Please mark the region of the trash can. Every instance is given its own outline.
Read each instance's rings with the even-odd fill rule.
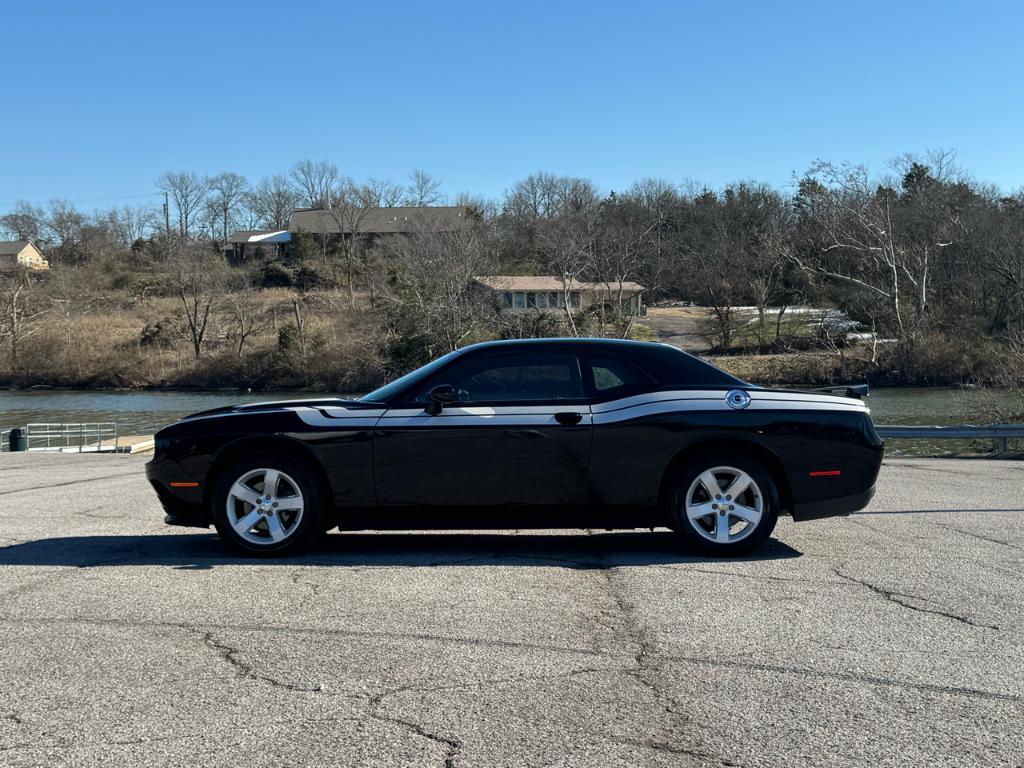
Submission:
[[[27,451],[28,447],[28,440],[25,428],[15,428],[10,431],[9,436],[9,450],[13,452],[18,452]]]

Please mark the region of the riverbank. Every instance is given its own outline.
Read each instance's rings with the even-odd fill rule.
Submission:
[[[34,365],[28,370],[18,373],[0,370],[0,390],[21,391],[74,390],[140,392],[271,392],[294,391],[324,393],[368,391],[386,382],[385,367],[375,351],[364,347],[357,332],[348,342],[335,336],[329,349],[322,347],[302,360],[287,350],[273,347],[243,354],[211,354],[198,360],[186,360],[178,353],[172,364],[168,350],[123,350],[122,355],[109,357],[109,365],[87,368],[65,368],[53,361]],[[876,387],[952,387],[977,385],[965,372],[932,364],[908,374],[900,372],[885,356],[872,364],[869,349],[851,347],[838,354],[827,350],[772,354],[698,355],[740,379],[759,386],[822,386],[866,382]]]

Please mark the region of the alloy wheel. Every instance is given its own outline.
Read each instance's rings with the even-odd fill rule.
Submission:
[[[283,543],[298,530],[304,511],[303,495],[297,482],[285,472],[271,468],[258,468],[246,472],[230,486],[227,496],[227,520],[238,536],[250,543],[264,546]]]
[[[757,528],[764,512],[764,497],[758,485],[748,473],[738,468],[727,466],[716,466],[702,472],[691,484],[685,496],[685,514],[690,525],[704,539],[719,544],[729,544],[746,538]]]

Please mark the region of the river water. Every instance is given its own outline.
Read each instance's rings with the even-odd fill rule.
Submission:
[[[116,422],[121,435],[146,435],[179,418],[198,411],[239,403],[308,397],[324,397],[323,393],[272,392],[256,393],[228,392],[129,392],[82,390],[46,390],[42,391],[0,391],[0,428],[19,426],[34,422]],[[868,400],[876,424],[931,424],[986,423],[997,419],[992,410],[993,403],[1004,409],[1019,412],[1024,409],[1024,397],[1000,390],[968,390],[937,388],[881,388],[873,390]],[[952,451],[987,450],[987,445],[970,446],[949,441],[889,441],[889,455],[935,455]]]

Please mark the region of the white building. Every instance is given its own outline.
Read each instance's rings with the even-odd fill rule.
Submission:
[[[642,312],[642,294],[645,289],[642,285],[631,281],[603,283],[572,281],[566,282],[562,278],[553,276],[476,276],[473,280],[497,292],[502,310],[515,312],[536,311],[546,312],[564,311],[567,305],[572,310],[582,310],[597,304],[613,304],[621,302],[625,314],[638,315]]]

